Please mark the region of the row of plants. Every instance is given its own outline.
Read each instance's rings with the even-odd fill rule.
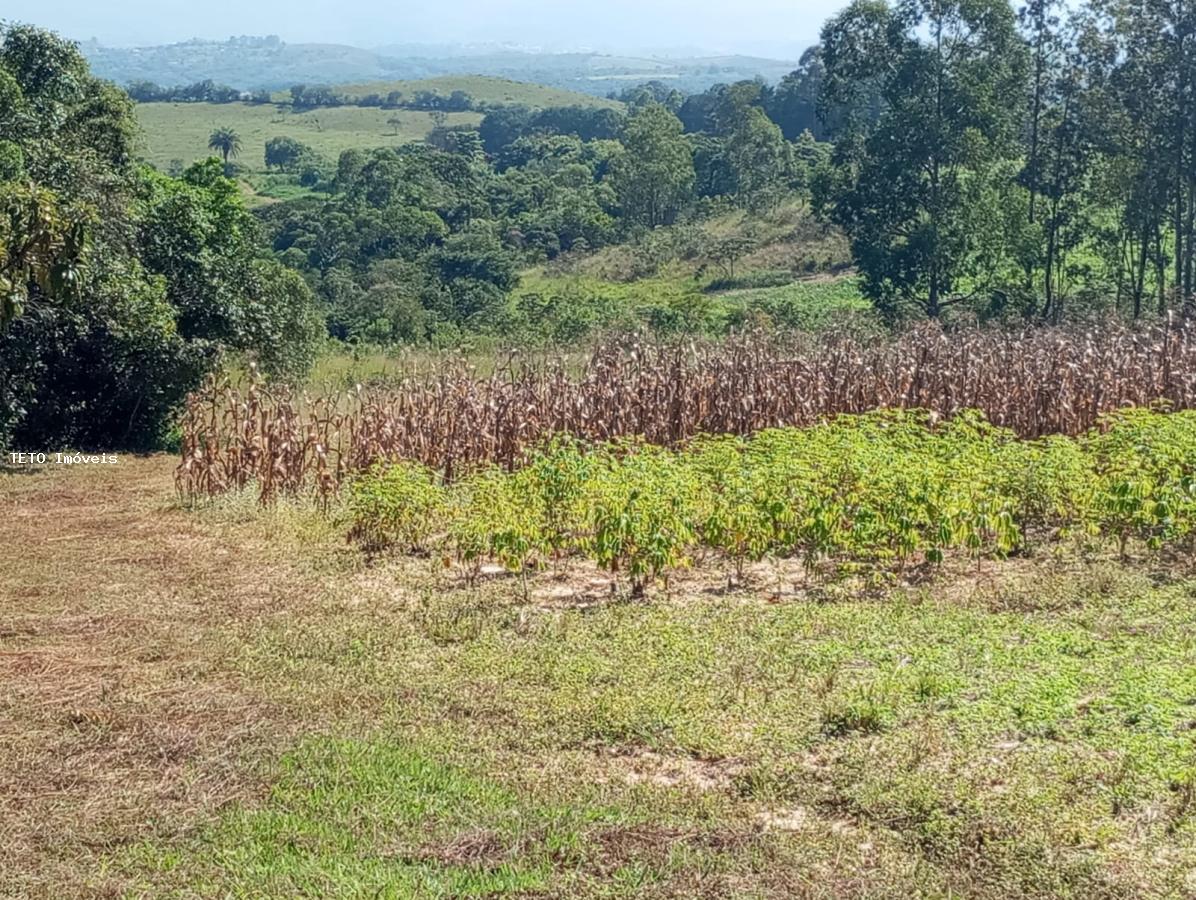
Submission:
[[[644,340],[612,334],[584,354],[511,352],[485,358],[454,353],[436,356],[392,379],[349,392],[333,388],[300,396],[284,387],[253,381],[246,386],[215,378],[189,397],[179,426],[181,459],[175,478],[181,496],[190,500],[257,482],[264,500],[313,488],[328,502],[347,480],[382,459],[410,459],[446,473],[449,480],[490,462],[511,469],[523,467],[530,452],[556,433],[569,433],[594,444],[635,435],[651,443],[676,446],[705,434],[750,435],[767,428],[812,426],[831,417],[893,407],[930,410],[946,418],[972,407],[1026,439],[1053,434],[1082,435],[1099,424],[1105,412],[1164,401],[1176,410],[1196,408],[1196,319],[1136,330],[1114,322],[1087,328],[1035,328],[1018,331],[978,328],[946,330],[932,324],[882,339],[844,328],[812,335],[755,328],[716,342]]]
[[[447,484],[439,473],[413,462],[381,463],[355,479],[348,488],[353,540],[367,550],[435,554],[458,564],[471,579],[488,559],[521,574],[583,556],[629,581],[633,594],[711,551],[723,557],[741,578],[746,564],[769,557],[799,557],[812,573],[858,570],[892,574],[910,566],[939,565],[949,552],[999,557],[1065,538],[1114,542],[1123,556],[1136,542],[1153,549],[1190,537],[1196,522],[1196,413],[1134,409],[1115,413],[1086,435],[1023,440],[970,411],[945,420],[924,412],[887,410],[835,419],[812,427],[768,429],[750,437],[702,436],[673,449],[626,440],[594,445],[559,436],[532,453],[526,465],[512,472],[492,465]]]

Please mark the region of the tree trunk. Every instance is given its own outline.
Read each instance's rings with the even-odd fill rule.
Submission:
[[[1030,176],[1028,188],[1029,194],[1028,220],[1032,225],[1035,221],[1035,212],[1038,189],[1038,161],[1039,123],[1041,111],[1043,87],[1042,83],[1045,66],[1044,49],[1045,38],[1043,34],[1045,26],[1039,22],[1035,62],[1035,76],[1031,115],[1031,130],[1028,165]]]
[[[1133,318],[1136,320],[1140,318],[1145,287],[1145,277],[1149,248],[1149,232],[1144,228],[1141,241],[1141,250],[1138,261],[1138,268],[1133,297]]]
[[[1154,236],[1155,242],[1155,260],[1157,288],[1157,310],[1160,317],[1165,315],[1167,307],[1166,296],[1166,256],[1163,250],[1162,240],[1162,230],[1156,223]]]

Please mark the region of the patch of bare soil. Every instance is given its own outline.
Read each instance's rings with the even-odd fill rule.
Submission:
[[[641,747],[610,747],[600,746],[595,749],[600,777],[610,780],[620,780],[629,784],[648,784],[663,787],[679,787],[699,791],[729,790],[733,787],[735,778],[745,770],[744,764],[738,759],[704,759],[692,756],[664,754]]]
[[[442,844],[429,844],[422,847],[414,854],[404,855],[405,859],[422,862],[433,862],[447,866],[472,866],[485,869],[494,869],[516,854],[517,848],[508,847],[496,833],[487,829],[475,829],[461,834]]]
[[[586,835],[586,843],[591,848],[594,866],[601,872],[609,874],[636,862],[662,869],[670,855],[680,847],[717,853],[738,853],[757,839],[751,832],[724,828],[709,831],[687,830],[645,823],[634,825],[609,826],[594,830]]]

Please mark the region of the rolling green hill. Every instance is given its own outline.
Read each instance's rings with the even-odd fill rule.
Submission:
[[[143,156],[156,166],[166,170],[174,160],[187,164],[210,155],[206,141],[216,127],[231,127],[239,133],[244,147],[237,161],[252,170],[264,170],[264,141],[277,136],[290,136],[307,144],[332,162],[346,149],[391,146],[424,139],[433,126],[430,112],[347,106],[295,111],[285,104],[140,103],[135,109],[143,132]],[[488,104],[521,104],[533,107],[568,105],[622,107],[618,102],[561,89],[491,77],[453,75],[420,80],[374,82],[337,86],[339,92],[355,96],[399,90],[409,99],[419,91],[431,91],[446,95],[460,89],[476,100]],[[478,112],[448,113],[448,125],[477,125],[482,117]],[[284,101],[286,92],[279,92],[275,99]],[[397,130],[391,120],[399,119]]]
[[[240,135],[243,147],[237,161],[253,170],[264,170],[264,141],[277,136],[290,136],[305,143],[332,162],[346,149],[397,145],[423,139],[432,128],[431,114],[426,112],[347,106],[296,112],[276,105],[188,103],[144,103],[136,105],[136,113],[143,132],[143,156],[162,170],[168,168],[173,160],[180,160],[184,165],[211,155],[207,145],[209,135],[216,127],[232,127]],[[477,124],[482,117],[476,113],[449,113],[446,124],[455,125]],[[396,117],[400,120],[397,132],[389,120]]]
[[[140,79],[170,85],[181,84],[210,79],[242,89],[285,88],[296,82],[325,83],[398,76],[410,73],[396,61],[388,60],[369,50],[339,44],[287,43],[275,37],[241,37],[219,42],[195,40],[165,45],[130,48],[103,46],[91,40],[80,45],[95,74],[123,85]]]
[[[386,94],[391,91],[399,91],[409,98],[418,91],[431,91],[441,94],[450,94],[457,89],[466,92],[476,101],[489,104],[517,104],[540,108],[574,105],[621,108],[621,103],[579,92],[537,84],[481,75],[445,75],[419,80],[377,81],[337,86],[337,91],[357,98],[373,93]]]
[[[476,74],[534,83],[601,96],[639,81],[659,78],[685,91],[701,91],[712,84],[761,77],[774,83],[794,68],[794,61],[744,56],[705,56],[662,57],[580,52],[543,52],[492,45],[455,45],[397,44],[370,50],[346,45],[286,42],[277,37],[240,36],[223,41],[193,40],[174,44],[138,47],[109,47],[90,40],[80,45],[96,74],[122,85],[141,79],[169,86],[210,79],[243,90],[261,89],[284,90],[297,83],[320,84],[377,83],[448,76],[469,77]]]

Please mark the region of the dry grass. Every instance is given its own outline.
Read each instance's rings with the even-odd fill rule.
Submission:
[[[275,742],[289,727],[268,700],[227,666],[229,638],[306,595],[305,571],[284,557],[279,546],[242,529],[218,532],[166,505],[172,460],[123,458],[117,466],[49,468],[32,474],[0,474],[0,512],[9,533],[0,548],[0,682],[6,686],[0,706],[0,895],[57,897],[105,892],[102,882],[85,883],[104,854],[164,823],[168,828],[255,788],[252,770],[244,765],[247,752]]]
[[[804,593],[791,573],[763,568],[731,587],[712,559],[645,603],[608,597],[596,573],[567,581],[537,575],[527,604],[515,579],[494,574],[472,588],[426,559],[385,560],[368,568],[345,549],[337,520],[285,502],[264,510],[244,492],[187,512],[170,504],[172,459],[124,459],[119,466],[0,474],[0,513],[14,534],[0,554],[0,790],[0,896],[162,896],[883,897],[1186,897],[1196,882],[1196,817],[1191,800],[1193,580],[1157,578],[1149,566],[1043,558],[946,569],[941,583],[903,586],[882,598]]]

